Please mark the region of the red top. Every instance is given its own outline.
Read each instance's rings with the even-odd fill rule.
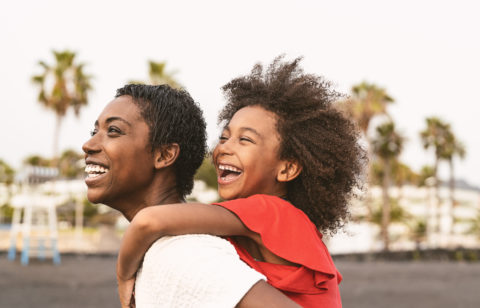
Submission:
[[[303,307],[342,307],[338,285],[343,279],[337,270],[329,253],[322,240],[322,236],[304,212],[298,209],[290,203],[276,196],[264,195],[255,195],[250,197],[223,202],[217,204],[235,213],[249,229],[259,234],[265,247],[278,256],[301,266],[294,266],[274,264],[255,260],[247,251],[233,240],[229,239],[236,249],[241,259],[253,268],[267,277],[268,283],[280,290],[291,299]]]

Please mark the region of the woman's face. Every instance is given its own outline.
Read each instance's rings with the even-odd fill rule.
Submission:
[[[82,147],[85,154],[86,166],[85,171],[87,175],[85,182],[88,187],[87,198],[94,203],[103,203],[122,211],[121,205],[130,202],[141,202],[150,187],[154,172],[154,161],[149,141],[149,127],[141,116],[139,108],[135,104],[130,96],[120,96],[107,105],[96,121],[92,136]]]

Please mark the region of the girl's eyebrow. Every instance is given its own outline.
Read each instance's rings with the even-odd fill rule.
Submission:
[[[263,138],[262,134],[261,134],[256,130],[254,128],[248,127],[240,127],[239,130],[243,132],[244,131],[249,131],[253,133],[259,137],[259,138]],[[224,127],[223,130],[225,130],[229,132],[230,132],[230,128],[228,125]]]
[[[240,130],[243,131],[249,131],[253,133],[259,137],[262,138],[262,135],[254,129],[249,127],[241,127]]]

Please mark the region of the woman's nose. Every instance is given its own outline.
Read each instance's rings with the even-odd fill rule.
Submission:
[[[86,154],[92,154],[100,151],[100,148],[97,141],[95,137],[97,135],[95,135],[93,136],[83,144],[82,149],[85,153]]]

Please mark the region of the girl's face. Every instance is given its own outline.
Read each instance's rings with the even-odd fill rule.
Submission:
[[[149,127],[141,116],[138,108],[129,96],[120,96],[107,105],[95,123],[95,127],[91,137],[82,147],[85,153],[87,177],[85,181],[88,187],[88,199],[95,203],[104,203],[118,209],[120,203],[141,199],[147,190],[154,174],[153,159],[149,143]]]
[[[265,194],[281,196],[286,195],[286,183],[277,181],[277,177],[286,162],[279,159],[280,137],[276,129],[277,119],[275,114],[259,106],[249,106],[241,109],[234,114],[228,125],[224,128],[219,141],[213,152],[213,159],[217,172],[218,187],[219,195],[226,200],[246,197],[256,194]]]

